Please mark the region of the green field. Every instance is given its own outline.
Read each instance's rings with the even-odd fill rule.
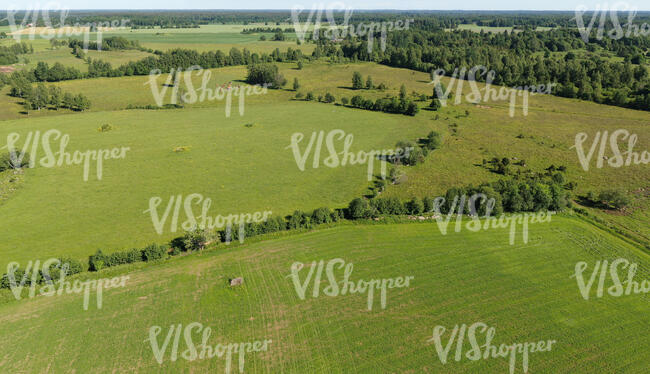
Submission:
[[[473,85],[484,90],[486,84],[442,78],[453,94],[442,109],[429,110],[433,86],[429,73],[358,60],[356,55],[340,63],[338,57],[304,58],[300,70],[296,62],[274,62],[288,82],[284,87],[245,97],[243,107],[235,95],[229,108],[225,99],[184,103],[182,108],[158,108],[154,91],[164,90],[165,73],[151,86],[150,76],[80,79],[45,84],[90,99],[91,108],[81,113],[66,109],[25,110],[22,99],[9,96],[10,84],[0,86],[0,157],[14,133],[20,150],[30,134],[52,131],[69,136],[68,153],[128,148],[124,158],[104,160],[100,180],[96,161],[90,161],[85,182],[83,164],[45,167],[38,162],[47,155],[42,143],[24,149],[36,157],[37,167],[0,171],[0,276],[15,261],[24,269],[30,261],[64,257],[80,260],[84,269],[71,281],[128,276],[126,287],[104,290],[103,307],[99,310],[91,293],[89,310],[83,310],[83,294],[16,300],[9,289],[0,289],[0,373],[239,373],[236,353],[229,371],[224,358],[170,361],[171,343],[160,365],[148,339],[151,326],[161,326],[160,346],[172,325],[198,323],[213,330],[209,345],[272,340],[266,352],[246,354],[244,373],[407,373],[509,373],[508,359],[454,360],[457,346],[451,346],[448,362],[443,365],[430,338],[435,326],[446,326],[445,345],[454,326],[481,322],[496,329],[494,345],[556,340],[550,352],[530,353],[528,373],[604,373],[647,374],[650,360],[648,293],[595,298],[596,280],[589,301],[582,297],[574,273],[577,262],[588,262],[587,281],[596,261],[624,258],[640,266],[635,281],[650,280],[650,170],[646,164],[610,168],[611,149],[607,145],[603,168],[597,168],[598,149],[585,172],[574,147],[577,133],[587,133],[587,153],[597,132],[623,130],[638,136],[634,152],[650,151],[650,132],[648,112],[547,95],[530,96],[526,116],[522,96],[516,98],[513,115],[508,100],[467,101]],[[310,214],[317,208],[345,209],[353,199],[373,193],[365,164],[328,167],[323,163],[329,152],[325,141],[306,155],[305,170],[300,170],[289,143],[296,133],[305,134],[298,151],[305,152],[313,132],[326,135],[336,129],[354,136],[350,152],[393,149],[402,140],[415,141],[436,130],[443,143],[416,166],[388,166],[404,174],[379,195],[406,200],[444,195],[451,187],[476,186],[506,178],[490,169],[488,160],[507,158],[512,175],[540,172],[551,166],[566,168],[563,183],[574,182],[568,209],[552,216],[551,222],[528,224],[527,243],[520,223],[511,244],[509,228],[455,232],[453,219],[444,234],[428,212],[354,220],[351,208],[339,222],[313,226],[306,217],[300,229],[246,237],[244,243],[211,242],[202,250],[176,248],[162,259],[87,271],[90,256],[100,250],[106,254],[157,244],[166,246],[185,233],[186,208],[200,218],[201,205],[181,206],[175,231],[171,200],[197,194],[211,201],[208,217],[261,212],[284,218],[298,210]],[[270,41],[272,33],[241,34],[246,27],[291,28],[294,24],[256,23],[214,24],[193,28],[116,29],[102,32],[102,37],[122,36],[149,50],[88,51],[88,57],[110,62],[113,67],[176,48],[229,53],[232,47],[260,54],[293,48],[310,57],[317,44],[297,44],[295,33],[286,33],[286,41]],[[305,300],[300,298],[290,276],[292,263],[302,262],[301,282],[315,262],[335,259],[354,265],[351,281],[413,276],[410,286],[388,290],[386,309],[381,308],[379,290],[369,311],[366,294],[326,296],[327,274],[318,279],[320,297],[311,297],[314,285],[309,283]],[[20,55],[15,70],[33,69],[39,62],[58,63],[87,72],[89,63],[73,55],[67,46],[53,49],[46,38],[21,39],[34,47],[34,54]],[[400,95],[401,85],[420,110],[415,116],[368,111],[342,104],[356,95],[372,100]],[[388,49],[387,57],[404,59],[395,66],[409,66],[425,36],[445,38],[444,30],[434,34],[423,31],[442,23],[422,23],[422,30],[390,36],[409,41],[403,57]],[[584,62],[596,54],[621,62],[614,47],[602,44],[590,53],[577,41],[569,46],[568,37],[550,53],[561,60],[571,50]],[[246,85],[247,66],[229,66],[203,71],[212,75],[207,87]],[[622,191],[631,201],[619,210],[585,206],[584,195],[610,189]],[[156,215],[172,209],[159,232],[149,211],[151,198],[162,198]],[[385,89],[352,89],[353,72],[384,85]],[[459,24],[457,31],[512,33],[513,28]],[[200,87],[204,75],[193,73],[189,78],[194,88]],[[164,92],[162,104],[172,103],[172,85]],[[230,287],[229,280],[243,276],[243,286]],[[335,104],[318,102],[328,93],[336,98]],[[518,354],[514,373],[525,372]],[[59,151],[60,140],[51,139],[52,152]],[[528,15],[508,19],[526,24]],[[179,355],[187,348],[181,332]],[[477,53],[496,51],[478,44]],[[336,141],[336,152],[343,152],[343,139]],[[618,140],[620,151],[627,151],[627,141]],[[311,92],[317,100],[296,99]],[[16,42],[11,39],[1,39],[0,47]],[[385,17],[367,12],[364,19]],[[183,76],[179,88],[190,90]],[[257,10],[246,16],[258,22]],[[619,267],[619,276],[623,281],[628,273]],[[194,331],[194,344],[200,344],[200,334]],[[375,161],[374,176],[379,175],[379,161]],[[463,354],[472,348],[465,339]],[[202,21],[200,15],[183,25]],[[539,47],[532,57],[547,53]],[[339,47],[339,40],[323,49]]]
[[[621,241],[577,219],[555,216],[550,223],[530,224],[530,243],[508,246],[507,229],[490,230],[479,234],[463,231],[442,236],[434,223],[414,224],[344,226],[217,250],[132,269],[126,288],[105,291],[103,309],[97,310],[91,302],[89,311],[82,310],[82,294],[10,302],[0,307],[1,363],[2,372],[73,372],[81,368],[92,368],[95,373],[128,372],[165,373],[224,372],[224,359],[170,362],[169,348],[162,365],[157,365],[147,338],[150,326],[163,326],[159,345],[171,324],[199,322],[213,329],[209,344],[272,339],[268,352],[246,354],[245,371],[260,373],[320,373],[326,366],[329,373],[451,373],[508,372],[507,359],[449,361],[442,365],[429,338],[435,325],[453,328],[454,324],[482,322],[497,329],[494,344],[552,340],[558,341],[551,351],[529,355],[529,373],[645,373],[650,354],[646,328],[650,322],[646,295],[582,299],[575,280],[571,278],[575,263],[623,256],[648,267],[648,257]],[[415,276],[409,288],[388,289],[386,309],[380,309],[378,296],[371,311],[366,308],[366,295],[311,296],[300,300],[289,277],[292,262],[326,261],[337,258],[353,264],[352,281]],[[241,275],[246,282],[239,288],[228,288],[226,280]],[[115,269],[99,272],[98,277],[112,277],[126,270]],[[519,357],[515,372],[522,372]],[[179,353],[186,349],[181,337]],[[305,279],[306,268],[302,270],[300,281]],[[197,345],[201,335],[193,334]]]
[[[523,116],[520,100],[514,117],[508,117],[508,103],[503,101],[475,105],[464,102],[435,112],[423,110],[415,117],[364,111],[340,106],[291,100],[295,93],[291,90],[269,90],[268,94],[246,97],[244,116],[239,117],[237,101],[233,99],[230,118],[225,118],[225,101],[206,101],[188,105],[187,109],[151,111],[120,110],[129,105],[154,105],[155,101],[146,76],[92,79],[57,83],[65,92],[84,93],[94,103],[91,113],[71,114],[67,111],[30,111],[29,115],[19,114],[19,106],[8,104],[2,115],[25,118],[5,122],[0,130],[0,140],[14,130],[25,136],[27,131],[57,129],[71,136],[70,150],[80,150],[128,146],[132,149],[125,160],[107,162],[103,180],[83,182],[81,167],[28,170],[25,182],[12,199],[0,207],[0,224],[18,228],[7,233],[8,252],[23,259],[69,253],[82,258],[100,248],[108,252],[154,241],[163,242],[174,236],[170,233],[161,237],[155,234],[149,218],[142,213],[150,197],[178,194],[201,193],[212,198],[215,210],[226,213],[271,210],[278,214],[288,214],[296,209],[309,210],[322,206],[343,207],[354,197],[362,195],[368,186],[364,166],[299,171],[290,150],[285,149],[293,132],[327,131],[340,128],[355,136],[355,150],[392,147],[397,140],[420,138],[433,129],[443,134],[443,146],[419,166],[405,168],[406,178],[398,185],[390,185],[386,194],[405,198],[442,195],[450,187],[498,180],[499,176],[480,166],[483,159],[510,157],[526,160],[529,168],[540,170],[552,164],[566,166],[568,180],[577,181],[577,194],[600,190],[602,183],[631,192],[635,202],[626,214],[592,211],[642,241],[649,241],[648,202],[640,189],[647,187],[648,173],[645,165],[583,170],[573,147],[575,134],[584,130],[592,139],[596,131],[624,128],[639,135],[638,151],[649,148],[650,137],[643,112],[548,96],[531,96],[528,116]],[[426,74],[372,64],[335,65],[316,63],[297,71],[294,64],[280,64],[282,72],[291,83],[295,76],[301,83],[301,92],[313,91],[316,96],[331,92],[338,98],[357,94],[376,98],[386,94],[397,95],[400,82],[405,82],[408,91],[426,93],[431,89]],[[354,91],[349,88],[353,70],[372,75],[375,83],[384,82],[389,87],[387,91]],[[245,67],[212,68],[212,80],[219,83],[245,79]],[[71,205],[86,213],[60,221],[60,208]],[[116,126],[116,131],[101,134],[96,128],[106,123]],[[179,146],[191,146],[190,153],[176,154],[172,150]],[[193,76],[194,85],[198,87],[201,77]],[[258,186],[273,184],[271,191]],[[256,123],[253,128],[243,127],[247,123]],[[465,82],[464,93],[469,93],[469,85]],[[449,127],[458,124],[456,134]],[[242,137],[245,143],[231,142]],[[116,229],[124,235],[111,235]],[[66,230],[75,226],[73,235]],[[56,178],[57,184],[46,183]]]
[[[21,134],[21,145],[28,132],[55,129],[71,137],[67,152],[130,146],[125,159],[105,161],[102,181],[95,177],[96,166],[90,166],[90,179],[84,183],[82,165],[49,168],[37,167],[26,171],[25,182],[0,208],[0,224],[4,241],[0,269],[13,259],[21,261],[64,254],[84,258],[99,248],[110,251],[157,242],[165,242],[183,232],[156,234],[149,214],[145,214],[150,197],[159,196],[166,200],[173,195],[199,193],[212,199],[211,216],[271,210],[276,215],[286,215],[297,209],[312,209],[322,206],[341,207],[364,192],[368,184],[365,165],[328,168],[321,164],[317,169],[310,168],[312,157],[305,170],[300,172],[289,146],[292,133],[303,132],[306,138],[300,146],[304,150],[312,132],[339,129],[354,135],[353,152],[393,147],[398,137],[413,139],[426,133],[431,125],[413,126],[401,116],[386,117],[382,114],[314,103],[288,102],[279,105],[247,105],[244,116],[240,118],[236,104],[230,117],[226,119],[223,108],[148,111],[136,110],[79,114],[4,122],[0,130],[0,139],[4,140],[11,131]],[[106,122],[117,128],[105,134],[96,130]],[[174,147],[189,146],[189,152],[175,153]],[[381,132],[375,131],[378,121],[382,123]],[[254,123],[253,128],[244,127],[248,123]],[[41,148],[38,158],[45,156]],[[58,142],[51,142],[57,150]],[[66,220],[60,218],[68,212]]]

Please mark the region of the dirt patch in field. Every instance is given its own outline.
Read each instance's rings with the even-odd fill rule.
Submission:
[[[0,73],[6,73],[8,74],[14,72],[16,70],[15,67],[11,66],[0,66]]]

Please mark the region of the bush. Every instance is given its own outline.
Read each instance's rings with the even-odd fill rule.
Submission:
[[[361,198],[356,198],[350,202],[348,209],[348,214],[351,219],[357,219],[366,218],[369,213],[369,206],[367,201]]]
[[[442,143],[441,136],[440,134],[434,131],[431,131],[427,136],[425,140],[426,147],[430,150],[434,150],[440,147],[441,143]]]
[[[262,85],[267,84],[274,88],[280,88],[286,84],[286,79],[280,74],[277,66],[270,63],[260,63],[249,65],[248,68],[247,83],[254,85],[257,84]]]
[[[432,212],[434,207],[434,199],[430,197],[425,197],[423,200],[423,208],[425,213]]]
[[[406,209],[408,213],[408,214],[417,215],[422,213],[424,209],[424,206],[422,201],[416,197],[415,197],[406,203]]]
[[[80,273],[84,271],[84,269],[80,261],[77,260],[72,258],[67,257],[63,257],[58,259],[61,261],[61,265],[57,266],[59,269],[66,264],[67,264],[67,271],[66,275],[72,275]]]
[[[331,212],[329,208],[325,207],[322,207],[317,209],[313,211],[311,218],[311,222],[315,224],[319,224],[328,223],[332,222]]]
[[[152,244],[142,249],[142,259],[147,262],[161,259],[165,257],[168,251],[168,247],[161,245]]]
[[[103,124],[102,126],[98,128],[98,131],[101,132],[107,132],[112,130],[115,128],[112,125],[108,124]]]
[[[352,84],[352,88],[355,89],[359,89],[363,88],[363,80],[361,75],[359,72],[355,72],[353,73]]]
[[[16,151],[4,153],[0,155],[0,172],[10,169],[18,169],[26,167],[29,167],[30,156],[28,152],[19,152]]]
[[[297,209],[290,217],[287,223],[288,229],[297,229],[305,227],[309,227],[310,221],[310,217],[305,213]]]
[[[183,237],[183,241],[185,249],[189,251],[201,250],[212,240],[216,239],[215,235],[202,228],[196,228],[193,230],[187,231]]]
[[[89,256],[89,271],[98,271],[104,268],[106,263],[106,256],[101,252],[103,251],[99,250],[93,255]]]
[[[314,94],[312,92],[308,92],[305,98],[306,101],[313,101],[314,99]]]
[[[324,102],[327,103],[332,103],[336,101],[336,99],[331,93],[327,92],[324,98]]]
[[[598,200],[604,205],[608,207],[611,207],[615,209],[621,209],[625,207],[630,204],[630,199],[625,194],[620,191],[614,190],[602,190],[598,196]]]

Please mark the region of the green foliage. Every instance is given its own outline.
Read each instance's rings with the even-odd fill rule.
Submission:
[[[406,203],[405,207],[408,214],[417,215],[423,213],[424,209],[424,205],[421,199],[415,197]]]
[[[369,74],[368,76],[365,84],[365,88],[368,89],[373,89],[374,87],[373,80],[372,82],[372,78]]]
[[[311,223],[315,224],[319,224],[328,223],[332,222],[332,213],[329,208],[325,207],[324,207],[314,210],[311,216]]]
[[[630,204],[630,198],[621,191],[617,190],[612,190],[610,189],[601,191],[598,196],[598,200],[607,207],[610,207],[616,209],[622,209]]]
[[[93,255],[89,256],[89,271],[99,271],[103,269],[105,265],[106,261],[106,256],[103,254],[101,250],[99,250]]]
[[[152,261],[162,259],[166,257],[168,251],[168,247],[160,245],[155,244],[151,244],[142,250],[142,259],[145,261]]]
[[[352,88],[355,89],[362,89],[363,87],[363,79],[360,72],[355,71],[353,74],[352,81]]]
[[[323,100],[325,103],[333,103],[337,100],[336,99],[331,93],[327,92],[324,97]]]
[[[440,147],[442,143],[442,138],[440,134],[434,131],[431,131],[426,137],[424,142],[426,147],[430,150],[434,150]]]
[[[183,241],[185,250],[190,251],[202,250],[209,242],[219,239],[219,234],[212,233],[205,229],[196,227],[194,230],[186,231],[183,237]]]
[[[369,206],[368,202],[364,199],[360,198],[356,198],[351,201],[348,207],[348,214],[351,219],[356,219],[367,218],[369,211]]]
[[[268,85],[273,88],[280,88],[286,84],[286,80],[280,72],[277,66],[270,63],[258,63],[249,65],[248,68],[247,82],[250,84]]]

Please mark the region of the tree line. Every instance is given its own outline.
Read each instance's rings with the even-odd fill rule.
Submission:
[[[607,38],[600,40],[593,38],[588,44],[582,40],[578,31],[570,29],[560,29],[542,32],[531,31],[494,33],[463,31],[424,30],[414,27],[408,30],[389,32],[387,38],[385,51],[380,48],[379,34],[375,35],[371,53],[368,52],[368,41],[355,39],[349,36],[339,44],[324,37],[318,39],[314,56],[327,56],[351,60],[373,61],[390,66],[428,72],[443,68],[447,75],[477,66],[484,66],[494,71],[493,84],[512,87],[556,83],[555,95],[650,111],[650,80],[646,60],[650,44],[650,37],[633,37],[614,40]],[[603,54],[607,52],[614,53],[623,58],[624,62],[618,62]],[[488,75],[482,75],[475,80],[485,81]]]
[[[63,92],[60,87],[53,86],[47,87],[42,82],[33,87],[31,82],[21,78],[12,81],[10,96],[16,97],[24,99],[24,106],[26,110],[38,110],[50,108],[57,110],[60,108],[65,108],[76,111],[84,111],[90,108],[91,104],[90,100],[83,94],[74,95],[68,92]]]

